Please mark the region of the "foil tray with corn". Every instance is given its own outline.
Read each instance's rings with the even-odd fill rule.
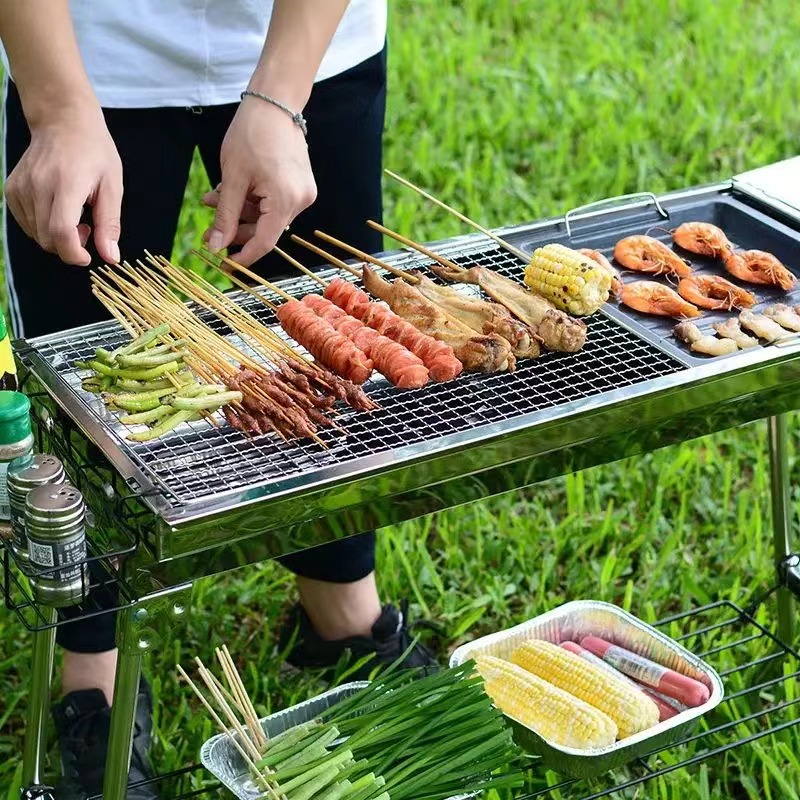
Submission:
[[[672,639],[614,605],[592,601],[575,601],[507,630],[496,632],[459,647],[449,660],[452,667],[474,658],[483,676],[487,692],[512,723],[518,745],[541,757],[544,765],[573,777],[592,777],[685,738],[704,715],[717,706],[723,698],[723,683],[714,669]],[[584,648],[609,647],[605,661],[613,661],[614,651],[629,652],[633,663],[650,664],[669,696],[642,685],[597,663],[603,661]],[[670,682],[681,684],[676,692]]]

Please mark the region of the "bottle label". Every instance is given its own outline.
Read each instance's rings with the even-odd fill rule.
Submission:
[[[4,375],[17,375],[16,365],[10,341],[7,335],[3,338],[0,338],[0,377]]]
[[[7,476],[9,464],[5,462],[0,462],[0,520],[11,520],[11,513],[7,485]]]
[[[82,564],[87,557],[85,536],[83,532],[78,536],[74,537],[70,540],[57,542],[45,542],[28,539],[28,552],[32,567],[42,569],[56,567],[66,567],[41,577],[42,579],[63,582],[69,582],[82,579],[83,575]]]
[[[661,680],[668,670],[664,667],[636,654],[616,646],[610,646],[603,657],[606,662],[630,677],[640,682],[650,686],[658,687]]]

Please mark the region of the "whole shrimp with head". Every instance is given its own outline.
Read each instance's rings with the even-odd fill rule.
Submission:
[[[678,293],[686,300],[702,308],[717,310],[725,310],[750,308],[756,304],[756,297],[750,292],[717,275],[701,275],[694,273],[681,279],[678,285]]]
[[[636,310],[646,314],[674,317],[680,319],[696,317],[701,313],[697,307],[683,299],[678,293],[663,284],[652,281],[636,281],[624,284],[623,289],[619,297],[620,302]]]
[[[617,242],[614,251],[614,259],[624,267],[630,270],[657,275],[673,275],[683,279],[692,273],[690,265],[659,240],[645,235],[632,235]]]
[[[735,277],[745,282],[764,285],[777,286],[786,291],[793,289],[796,282],[795,276],[771,253],[759,250],[735,251],[733,245],[722,230],[711,223],[695,222],[688,222],[681,225],[673,231],[673,240],[680,247],[690,252],[721,260],[726,270]]]

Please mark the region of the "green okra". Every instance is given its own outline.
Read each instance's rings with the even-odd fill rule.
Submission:
[[[237,402],[241,402],[243,396],[241,392],[235,391],[229,391],[204,396],[192,397],[180,397],[176,395],[169,403],[174,407],[182,410],[194,410],[215,409],[228,404]]]
[[[151,424],[174,412],[171,406],[159,404],[158,406],[150,410],[127,415],[120,418],[120,422],[126,425],[145,424]]]
[[[172,387],[173,383],[167,378],[163,378],[146,381],[141,381],[124,378],[116,380],[115,388],[121,389],[128,393],[139,393],[168,388]]]
[[[118,369],[102,362],[96,359],[94,359],[88,362],[88,367],[97,373],[111,377],[116,377],[119,373]]]
[[[102,347],[98,347],[95,351],[95,359],[104,363],[110,366],[114,366],[114,357],[113,353]]]
[[[196,418],[196,414],[192,411],[180,410],[163,419],[158,425],[144,432],[129,434],[127,438],[132,441],[143,442],[158,438],[164,435],[181,424]]]
[[[135,368],[152,368],[182,358],[182,353],[178,351],[169,351],[169,352],[153,354],[147,352],[139,354],[127,355],[120,355],[117,360],[119,365],[124,368],[132,367]]]
[[[145,332],[131,342],[115,351],[114,355],[117,357],[120,355],[129,355],[143,350],[148,344],[169,333],[170,327],[166,322]]]
[[[116,376],[122,378],[128,378],[136,380],[145,381],[161,377],[167,374],[179,371],[184,365],[177,359],[165,364],[148,369],[142,368],[127,368],[116,370]]]

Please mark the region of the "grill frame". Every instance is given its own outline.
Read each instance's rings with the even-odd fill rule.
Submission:
[[[201,567],[196,559],[185,566],[169,565],[170,583],[265,557],[277,556],[339,536],[416,517],[436,510],[527,485],[563,472],[619,458],[797,407],[796,390],[800,383],[799,340],[702,363],[616,309],[602,314],[678,365],[673,373],[446,436],[380,453],[274,483],[268,487],[239,489],[176,506],[118,446],[112,434],[89,414],[74,391],[69,392],[37,351],[44,343],[60,341],[65,333],[22,343],[18,354],[31,380],[44,390],[33,405],[48,408],[51,418],[66,414],[121,474],[147,511],[141,529],[157,563],[214,549],[216,563]],[[579,227],[572,221],[574,246],[589,244],[599,228],[642,228],[657,222],[652,208],[645,202],[583,215]],[[542,240],[565,240],[563,217],[503,230],[505,237],[529,249]],[[730,183],[672,194],[658,199],[671,214],[731,196]],[[471,234],[434,244],[444,254],[487,245],[484,236]],[[404,268],[422,260],[404,250],[386,254],[386,258]],[[78,331],[87,337],[108,328],[107,322]]]

